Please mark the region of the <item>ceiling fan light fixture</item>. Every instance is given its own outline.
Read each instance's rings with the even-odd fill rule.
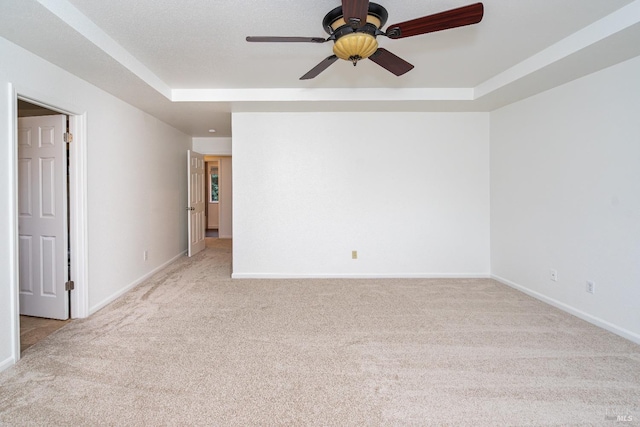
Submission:
[[[370,56],[378,50],[378,43],[375,37],[370,34],[359,32],[346,34],[335,41],[333,49],[334,54],[344,60],[352,61],[355,65],[359,60],[368,58]]]
[[[384,7],[368,0],[341,0],[342,5],[334,8],[326,14],[322,22],[323,29],[329,34],[329,38],[309,37],[246,37],[247,42],[324,43],[334,41],[333,54],[327,57],[300,78],[300,80],[308,80],[316,77],[339,59],[350,61],[355,66],[361,60],[367,58],[396,76],[401,76],[413,69],[414,66],[386,49],[378,47],[377,36],[384,36],[392,40],[399,39],[476,24],[482,20],[484,13],[484,6],[480,2],[390,25],[385,32],[381,28],[386,24],[388,13]]]

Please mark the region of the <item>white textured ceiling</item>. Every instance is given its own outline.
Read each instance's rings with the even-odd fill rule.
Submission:
[[[16,43],[192,135],[209,136],[208,129],[217,128],[216,136],[231,136],[230,111],[292,110],[317,111],[377,111],[489,110],[640,54],[640,0],[484,0],[485,16],[481,24],[398,40],[379,37],[379,44],[415,65],[415,69],[398,78],[370,61],[361,61],[357,67],[340,60],[313,80],[301,81],[297,79],[331,53],[331,44],[280,44],[246,43],[245,36],[254,35],[326,37],[320,22],[327,12],[341,3],[337,0],[298,2],[279,0],[0,0],[0,35]],[[428,0],[420,1],[378,0],[388,11],[390,24],[470,4],[476,0]]]

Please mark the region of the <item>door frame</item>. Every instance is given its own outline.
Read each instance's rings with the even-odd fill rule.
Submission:
[[[69,127],[74,139],[69,146],[69,183],[68,187],[69,209],[69,239],[71,247],[71,276],[76,285],[71,295],[71,318],[83,318],[89,316],[88,281],[87,205],[87,113],[83,109],[64,101],[23,88],[9,82],[8,105],[10,121],[8,140],[11,147],[11,164],[9,172],[12,189],[12,193],[9,201],[10,209],[10,224],[13,231],[10,236],[10,273],[13,327],[12,354],[15,364],[20,358],[20,320],[19,297],[19,281],[18,186],[18,117],[17,100],[20,99],[69,116]]]

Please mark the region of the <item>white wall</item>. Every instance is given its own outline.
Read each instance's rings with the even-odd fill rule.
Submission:
[[[100,308],[158,267],[182,253],[186,247],[186,151],[191,145],[191,138],[165,124],[9,42],[0,37],[0,56],[3,60],[0,69],[0,202],[0,370],[12,364],[17,356],[11,353],[14,331],[11,294],[15,286],[15,207],[13,198],[15,187],[15,165],[13,143],[10,139],[10,131],[14,121],[9,107],[13,97],[9,90],[10,82],[18,92],[65,110],[87,114],[88,238],[88,298],[91,311]],[[143,249],[148,249],[150,258],[145,263],[142,256]]]
[[[232,157],[221,157],[219,161],[219,201],[218,205],[219,213],[219,221],[218,234],[220,238],[231,239],[233,236],[232,218],[233,212],[233,206]]]
[[[232,138],[222,137],[194,137],[192,140],[192,150],[201,154],[230,156],[232,153]]]
[[[234,254],[233,265],[234,277],[319,276],[485,276],[489,274],[489,119],[486,113],[237,113],[233,115]],[[351,250],[358,250],[359,259],[351,260]]]
[[[640,77],[640,57],[496,111],[491,114],[491,245],[492,273],[499,279],[640,343]],[[595,295],[585,293],[586,280],[596,281]],[[550,280],[550,269],[558,269],[558,283]]]
[[[91,310],[99,309],[112,300],[114,296],[153,270],[179,255],[186,249],[187,239],[186,207],[187,203],[187,152],[191,143],[191,138],[141,111],[111,97],[111,102],[102,102],[90,109],[89,132],[89,226],[90,278],[91,282],[90,303]],[[148,250],[148,261],[143,260],[143,250]]]

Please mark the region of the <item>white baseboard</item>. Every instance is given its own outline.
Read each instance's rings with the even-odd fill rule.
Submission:
[[[156,273],[175,261],[186,254],[188,252],[185,250],[166,262],[142,276],[119,291],[112,295],[107,298],[101,302],[90,308],[89,315],[93,314],[103,308],[143,282],[152,276]]]
[[[524,293],[530,296],[555,307],[590,323],[638,344],[640,344],[640,335],[599,318],[569,305],[556,300],[540,293],[496,275],[490,277],[499,282]]]
[[[352,274],[343,273],[337,274],[298,274],[276,273],[234,273],[230,276],[234,279],[417,279],[461,279],[484,278],[492,278],[488,273],[463,273],[459,274],[441,273],[419,273],[413,274],[409,273],[387,274],[360,274],[356,273]]]
[[[12,357],[9,358],[1,362],[0,363],[0,372],[1,372],[13,366],[16,362],[14,358]]]

